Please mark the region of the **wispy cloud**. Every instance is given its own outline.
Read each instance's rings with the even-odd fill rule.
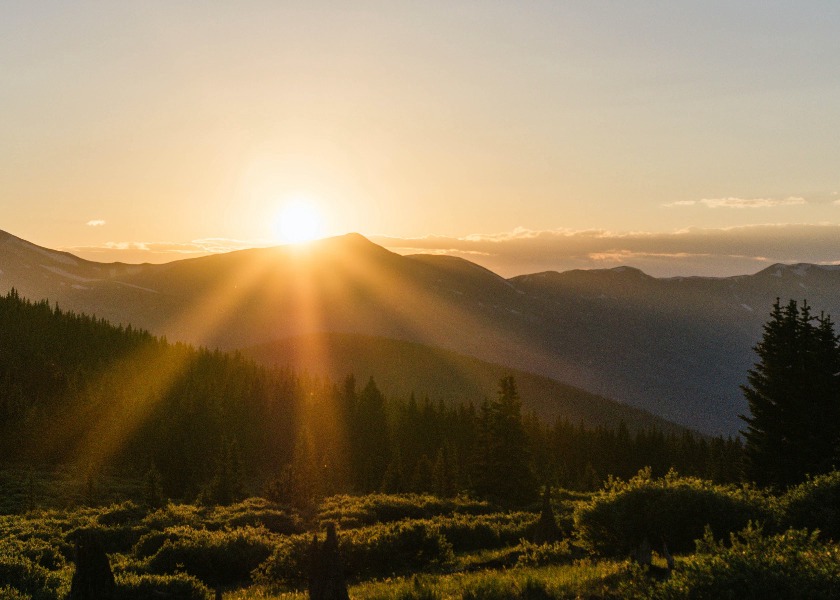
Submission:
[[[184,258],[189,258],[250,248],[271,245],[271,243],[263,240],[240,240],[225,238],[205,238],[184,242],[154,242],[132,241],[113,241],[94,246],[78,246],[59,248],[87,259],[105,262],[116,261],[134,263],[150,262],[155,263],[167,262]]]
[[[476,263],[506,277],[535,272],[601,268],[630,265],[656,276],[696,275],[705,276],[723,276],[753,273],[776,262],[786,263],[805,262],[834,265],[840,261],[840,225],[830,224],[815,225],[783,223],[712,229],[694,228],[662,232],[554,229],[540,230],[517,228],[507,232],[479,233],[461,237],[435,236],[412,238],[372,236],[372,241],[400,254],[433,254],[459,257]],[[206,238],[183,242],[158,242],[118,241],[96,246],[61,248],[82,257],[102,262],[158,263],[273,244],[264,240],[240,240],[224,238]]]
[[[92,219],[94,220],[89,220],[86,224],[87,226],[94,227],[98,227],[106,225],[106,221],[101,219]]]
[[[808,203],[805,198],[796,196],[791,196],[783,199],[765,198],[743,198],[733,197],[680,201],[664,204],[665,207],[681,207],[701,205],[710,208],[752,209],[785,206],[803,205]]]
[[[538,231],[522,229],[492,234],[476,234],[460,238],[436,236],[409,239],[378,237],[374,241],[398,253],[435,252],[466,258],[505,276],[552,270],[561,271],[579,268],[603,268],[629,264],[657,276],[692,275],[719,276],[752,273],[777,262],[806,262],[830,264],[840,260],[840,225],[762,224],[749,226],[715,229],[693,228],[670,232],[612,232],[604,230],[550,230]]]

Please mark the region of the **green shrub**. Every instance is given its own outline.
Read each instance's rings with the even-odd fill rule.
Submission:
[[[536,544],[523,540],[519,547],[521,552],[517,560],[517,566],[527,566],[531,567],[571,563],[574,558],[578,557],[569,540],[564,540],[549,544]]]
[[[167,528],[179,526],[183,525],[198,528],[202,526],[204,508],[193,505],[185,504],[170,504],[149,514],[143,520],[143,524],[151,530],[163,530]]]
[[[248,526],[255,527],[263,527],[272,533],[285,534],[303,533],[304,529],[301,519],[297,514],[288,511],[278,505],[261,498],[250,498],[238,503],[225,506],[214,507],[207,519],[207,527],[211,529],[216,528],[229,529]]]
[[[9,587],[36,600],[59,600],[63,597],[62,588],[64,583],[58,573],[51,572],[22,556],[8,553],[8,546],[0,554],[0,582]]]
[[[170,600],[207,600],[210,591],[202,583],[193,577],[184,574],[166,575],[136,574],[122,574],[116,578],[116,587],[115,600],[145,600],[158,597]]]
[[[264,529],[247,527],[228,531],[197,530],[184,527],[167,531],[168,536],[160,547],[147,561],[147,568],[153,574],[171,574],[181,570],[198,578],[209,585],[226,585],[247,582],[252,571],[270,556],[273,546],[272,540]]]
[[[485,501],[480,501],[462,497],[451,499],[444,499],[428,495],[414,494],[371,494],[363,496],[338,495],[326,499],[322,502],[317,519],[322,523],[329,521],[335,522],[343,529],[376,524],[393,522],[406,519],[425,519],[440,515],[466,514],[477,515],[498,512],[497,508]]]
[[[13,556],[18,556],[26,559],[39,566],[51,571],[59,570],[66,567],[66,561],[64,556],[59,549],[48,542],[41,539],[35,538],[17,539],[19,538],[8,538],[0,541],[0,555]]]
[[[145,508],[139,506],[130,500],[122,503],[109,506],[102,509],[101,508],[96,520],[102,525],[107,527],[118,526],[137,525],[144,519],[148,512]]]
[[[5,586],[0,589],[0,600],[30,600],[33,598],[29,595],[21,592],[9,586]]]
[[[67,537],[68,541],[72,544],[80,533],[83,532],[93,535],[99,542],[106,553],[128,552],[148,530],[144,527],[127,525],[117,526],[103,526],[99,524],[89,526],[80,527],[70,532]]]
[[[427,521],[404,521],[338,532],[339,548],[346,573],[352,578],[361,579],[388,576],[400,573],[420,571],[441,566],[450,562],[454,557],[451,545],[436,527]],[[303,535],[281,537],[272,555],[255,573],[255,578],[262,583],[273,584],[301,584],[307,579],[312,540],[310,536]]]
[[[809,480],[789,490],[782,498],[783,521],[787,526],[798,528],[819,529],[822,537],[840,542],[840,471],[834,471]]]
[[[657,551],[665,540],[671,552],[687,552],[693,548],[695,539],[701,538],[707,524],[717,536],[743,529],[749,521],[772,522],[775,518],[771,500],[753,489],[722,486],[701,479],[680,477],[672,472],[660,479],[651,479],[650,470],[646,468],[628,482],[610,480],[603,491],[593,496],[591,500],[578,506],[574,516],[577,533],[584,544],[590,549],[605,555],[619,556],[629,554],[645,540]]]
[[[483,549],[492,549],[517,544],[520,539],[529,537],[537,518],[536,514],[524,512],[498,513],[474,516],[459,514],[448,516],[441,516],[431,519],[430,523],[436,527],[452,545],[454,551],[458,552],[471,551]]]
[[[840,598],[840,547],[820,543],[815,535],[803,530],[789,530],[784,533],[766,537],[756,527],[748,527],[739,533],[731,535],[729,544],[716,542],[709,529],[697,545],[697,554],[681,562],[670,579],[654,587],[648,594],[655,600],[734,598],[746,600],[762,600],[770,598],[825,600]]]

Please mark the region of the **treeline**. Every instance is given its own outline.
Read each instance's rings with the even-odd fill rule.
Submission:
[[[523,413],[513,378],[502,379],[498,397],[453,405],[416,398],[386,399],[372,379],[360,386],[352,376],[340,384],[258,366],[238,355],[170,343],[146,332],[63,311],[46,303],[23,300],[13,291],[0,301],[0,460],[7,465],[49,466],[70,462],[87,466],[92,474],[105,466],[144,478],[165,497],[225,502],[249,492],[263,493],[292,504],[305,505],[318,498],[339,492],[414,491],[449,496],[466,491],[513,504],[534,500],[538,484],[549,483],[575,489],[595,489],[610,475],[628,477],[646,465],[659,475],[670,468],[722,482],[737,481],[742,449],[738,441],[669,434],[657,430],[631,431],[622,425],[611,430],[560,421],[549,425]]]

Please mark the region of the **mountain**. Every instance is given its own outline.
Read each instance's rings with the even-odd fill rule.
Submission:
[[[514,376],[526,410],[532,411],[549,423],[560,417],[575,425],[581,423],[589,427],[612,427],[623,421],[631,431],[653,427],[668,432],[681,433],[684,429],[642,410],[592,394],[549,378],[448,351],[411,342],[357,334],[337,333],[321,333],[293,337],[241,350],[244,356],[263,364],[325,377],[338,382],[351,373],[363,384],[370,376],[387,397],[406,398],[414,392],[420,399],[427,397],[433,401],[472,401],[477,407],[483,400],[497,397],[499,380],[508,375]]]
[[[664,418],[709,433],[735,433],[742,424],[736,416],[747,409],[739,390],[754,359],[753,350],[775,298],[807,299],[816,311],[840,314],[840,269],[813,265],[774,265],[754,275],[723,278],[653,278],[633,268],[539,273],[505,279],[466,260],[444,256],[398,256],[354,233],[305,245],[240,251],[159,265],[97,264],[33,245],[7,234],[0,235],[0,291],[15,286],[23,296],[56,300],[63,308],[95,314],[116,323],[129,323],[175,339],[226,349],[245,348],[290,337],[322,332],[353,333],[416,342],[541,375],[647,410]]]

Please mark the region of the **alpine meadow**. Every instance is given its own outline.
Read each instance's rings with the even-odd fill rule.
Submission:
[[[840,86],[840,5],[830,2],[542,2],[250,0],[228,3],[49,1],[0,4],[0,498],[0,600],[743,600],[840,598],[840,266]]]

